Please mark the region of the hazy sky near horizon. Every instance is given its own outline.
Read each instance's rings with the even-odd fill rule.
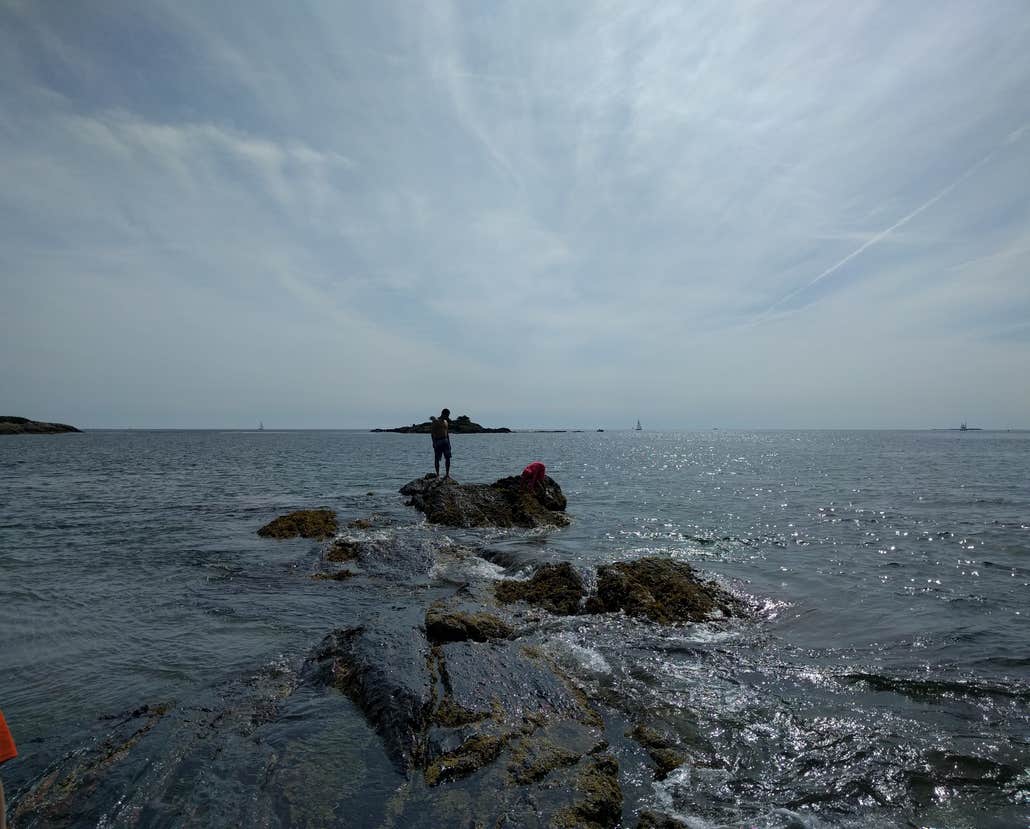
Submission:
[[[391,426],[423,419],[445,406],[489,425],[619,427],[788,427],[1030,426],[1030,6],[1023,0],[985,3],[515,2],[240,3],[0,0],[0,412],[96,426]]]

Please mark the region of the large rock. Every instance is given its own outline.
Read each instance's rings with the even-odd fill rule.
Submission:
[[[449,434],[505,433],[510,433],[511,429],[506,427],[490,428],[471,421],[467,415],[462,415],[449,422]],[[377,428],[370,430],[374,432],[414,433],[421,434],[430,434],[432,426],[432,421],[426,421],[421,423],[408,426],[392,428]]]
[[[0,416],[0,435],[11,434],[40,434],[73,433],[81,432],[76,427],[61,423],[39,422],[22,417],[10,416]]]
[[[592,602],[590,609],[611,612],[622,610],[628,615],[647,618],[663,624],[702,621],[718,610],[729,616],[735,599],[713,582],[700,580],[688,564],[665,558],[646,557],[636,560],[605,565],[598,568],[598,602]]]
[[[525,527],[564,526],[570,522],[564,512],[568,503],[559,485],[549,477],[533,491],[524,489],[519,475],[503,478],[491,484],[460,484],[450,478],[441,478],[431,474],[407,483],[399,492],[410,497],[409,504],[424,512],[430,522],[455,527]]]

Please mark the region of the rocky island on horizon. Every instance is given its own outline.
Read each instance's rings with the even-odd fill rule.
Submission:
[[[0,416],[0,435],[17,434],[42,434],[75,433],[82,432],[77,428],[68,424],[34,421],[23,417],[11,416]]]
[[[501,433],[511,433],[511,429],[507,427],[492,428],[483,426],[470,420],[469,415],[462,415],[449,422],[449,434],[458,434]],[[373,432],[413,433],[422,434],[429,434],[432,427],[432,421],[426,421],[421,423],[407,426],[392,428],[375,428],[369,431]]]

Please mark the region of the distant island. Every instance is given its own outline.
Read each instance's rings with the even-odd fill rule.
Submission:
[[[77,428],[66,424],[34,421],[24,417],[8,416],[0,416],[0,435],[21,434],[42,434],[75,433],[82,431]]]
[[[511,429],[506,427],[494,428],[489,428],[471,421],[467,415],[462,415],[450,421],[449,430],[450,434],[503,433],[511,433]],[[416,433],[425,434],[431,433],[432,421],[425,422],[396,428],[373,428],[370,432]]]

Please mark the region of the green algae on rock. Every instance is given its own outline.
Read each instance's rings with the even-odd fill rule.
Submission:
[[[547,564],[540,566],[528,580],[509,579],[497,582],[494,587],[495,595],[500,602],[509,604],[520,600],[545,609],[557,615],[575,615],[579,610],[579,605],[584,593],[582,580],[570,563],[564,562],[557,564]]]
[[[702,621],[717,610],[731,616],[730,606],[735,602],[728,593],[713,582],[699,580],[689,564],[664,558],[646,557],[636,560],[604,565],[598,568],[598,597],[600,604],[592,603],[591,607],[609,612],[624,611],[627,615],[647,618],[658,623],[695,622]]]
[[[456,779],[471,774],[496,760],[509,738],[509,735],[475,735],[467,740],[457,749],[439,757],[430,762],[425,771],[425,779],[428,785],[432,786],[444,781]]]
[[[259,536],[278,539],[285,539],[297,537],[325,540],[332,537],[337,532],[338,528],[335,512],[326,508],[295,511],[275,519],[262,527],[257,531]]]
[[[523,740],[512,754],[512,759],[508,769],[512,782],[518,785],[526,785],[539,781],[556,769],[575,765],[581,760],[581,754],[568,750],[550,740],[542,738],[537,740]]]

